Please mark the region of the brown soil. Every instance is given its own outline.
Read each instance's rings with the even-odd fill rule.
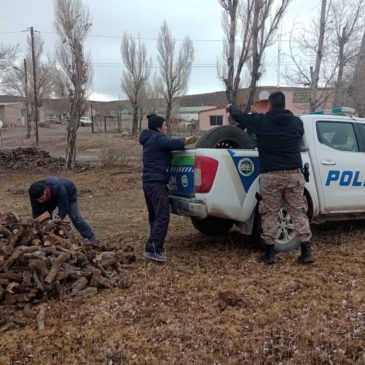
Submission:
[[[363,222],[328,224],[315,229],[314,250],[317,261],[313,266],[304,267],[296,263],[297,251],[279,255],[277,265],[268,268],[258,260],[261,254],[250,237],[241,236],[236,230],[221,238],[207,238],[198,233],[187,218],[172,216],[166,243],[168,261],[164,266],[143,260],[142,253],[148,230],[147,213],[141,188],[139,156],[141,152],[137,142],[114,135],[92,135],[88,129],[81,129],[79,137],[80,152],[95,151],[112,145],[123,149],[128,159],[118,167],[106,169],[98,167],[79,173],[68,172],[63,174],[75,181],[79,189],[80,210],[96,231],[100,240],[120,248],[133,246],[138,257],[136,268],[131,270],[132,286],[127,289],[107,289],[98,294],[76,301],[48,301],[44,331],[37,330],[32,317],[28,325],[0,333],[0,364],[213,364],[365,364],[365,226]],[[51,175],[52,171],[37,172],[0,170],[0,211],[13,211],[23,217],[31,216],[26,190],[31,182],[46,175]],[[64,148],[62,125],[48,131],[41,130],[41,148],[60,156]],[[12,147],[32,145],[21,137],[22,130],[3,130],[3,147]],[[94,161],[98,156],[96,152],[85,156]]]

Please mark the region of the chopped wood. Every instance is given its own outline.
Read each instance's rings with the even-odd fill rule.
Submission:
[[[0,233],[6,238],[12,235],[12,232],[2,225],[0,223]]]
[[[70,254],[64,252],[64,253],[61,254],[55,259],[53,264],[44,281],[50,284],[51,283],[52,283],[60,269],[62,264],[70,259]]]
[[[136,258],[131,249],[125,251],[112,249],[109,245],[98,242],[85,244],[84,240],[76,239],[73,231],[70,222],[53,222],[48,212],[33,220],[22,221],[13,213],[0,213],[0,306],[11,305],[20,308],[40,303],[51,298],[60,299],[72,299],[91,294],[97,293],[99,289],[116,287],[127,288],[133,284],[130,275],[126,275],[125,269],[136,268],[135,262]],[[38,328],[43,326],[40,320]]]
[[[44,323],[46,311],[46,307],[45,306],[41,306],[36,318],[36,321],[38,330],[43,330],[45,327],[45,323]]]
[[[12,236],[10,237],[9,244],[12,246],[14,246],[17,242],[20,237],[21,237],[24,232],[24,228],[22,227],[21,227],[17,229],[14,229]]]
[[[51,219],[51,216],[49,212],[47,211],[41,214],[41,215],[34,219],[34,223],[39,224],[40,224],[46,221]]]
[[[76,280],[72,286],[72,289],[70,295],[73,296],[78,293],[78,292],[86,287],[88,283],[88,279],[85,277],[80,277],[80,278]]]

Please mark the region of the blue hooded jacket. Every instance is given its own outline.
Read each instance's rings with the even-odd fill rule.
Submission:
[[[58,207],[58,216],[62,219],[64,219],[68,213],[68,207],[70,202],[77,202],[77,191],[75,186],[73,182],[64,178],[60,177],[48,177],[43,180],[50,189],[51,191],[51,200],[45,203],[40,203],[36,201],[31,199],[32,212],[33,218],[35,218],[47,211],[51,214],[56,207]]]
[[[167,184],[169,180],[172,155],[171,151],[176,150],[184,150],[185,142],[183,138],[171,138],[158,131],[146,129],[141,132],[139,140],[140,144],[143,145],[143,177],[142,175],[143,182],[162,182]]]

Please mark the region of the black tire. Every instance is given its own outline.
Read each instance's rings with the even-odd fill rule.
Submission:
[[[233,225],[233,221],[226,219],[210,216],[206,217],[208,218],[203,219],[199,219],[192,217],[191,219],[194,226],[198,231],[208,236],[213,236],[222,235],[226,233],[231,229]]]
[[[286,252],[298,249],[300,245],[300,241],[296,238],[293,224],[288,213],[287,213],[285,208],[281,208],[278,219],[278,238],[275,242],[275,252]],[[256,210],[255,220],[252,234],[255,240],[260,244],[261,248],[264,248],[265,243],[261,236],[262,232],[261,217]]]
[[[211,129],[199,139],[196,145],[196,148],[216,148],[225,149],[229,148],[242,149],[251,149],[255,147],[253,140],[241,129],[237,127],[231,126],[219,126]]]
[[[300,245],[300,242],[296,236],[295,238],[294,228],[290,216],[287,212],[285,208],[282,208],[279,214],[278,220],[278,234],[279,238],[275,244],[275,252],[286,252],[298,249]],[[265,248],[264,247],[265,242],[261,239],[262,230],[261,221],[261,217],[258,212],[258,207],[256,210],[254,223],[252,235],[256,241],[260,244],[261,248]],[[307,215],[309,220],[311,223],[313,216],[313,204],[309,194],[306,190],[304,194],[308,206]],[[283,236],[286,236],[286,239],[283,239]],[[281,232],[279,232],[280,228]]]

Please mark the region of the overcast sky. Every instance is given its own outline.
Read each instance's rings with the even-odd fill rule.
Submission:
[[[192,72],[190,77],[188,94],[193,94],[218,91],[223,89],[217,78],[216,63],[221,54],[222,48],[221,9],[217,0],[84,0],[84,4],[88,7],[92,19],[93,25],[86,43],[86,49],[91,55],[94,71],[91,100],[114,100],[120,98],[125,98],[120,87],[121,72],[123,71],[120,50],[121,37],[125,31],[135,37],[139,36],[145,43],[149,57],[152,57],[153,65],[157,65],[156,52],[157,38],[161,24],[165,19],[179,48],[180,41],[187,35],[193,41],[195,56]],[[11,44],[18,44],[25,50],[27,28],[33,26],[35,30],[40,31],[45,44],[45,52],[53,54],[57,38],[53,26],[53,0],[0,0],[0,43],[4,45]],[[281,45],[284,53],[288,38],[287,33],[291,28],[294,20],[296,24],[309,22],[318,13],[320,0],[293,0],[286,15],[282,30],[283,35]],[[260,82],[261,86],[276,85],[278,78],[278,47],[276,43],[265,57],[265,74]],[[285,81],[280,77],[281,84]],[[282,59],[281,70],[284,64]]]

